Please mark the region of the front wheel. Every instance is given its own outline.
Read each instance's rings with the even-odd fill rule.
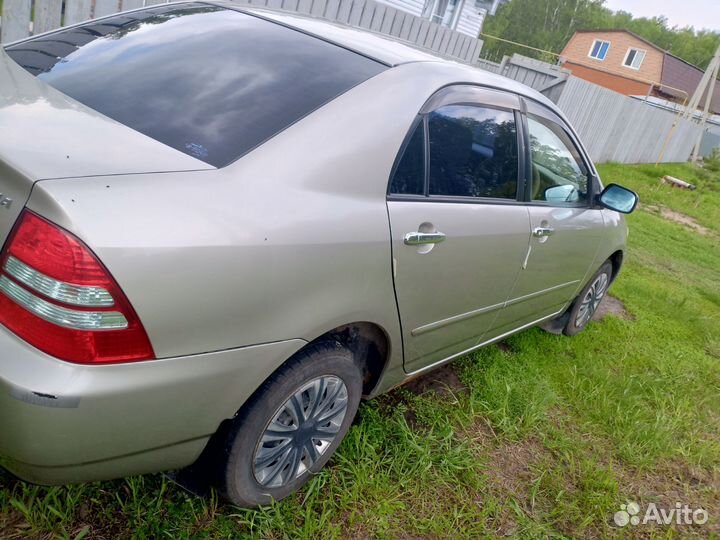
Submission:
[[[226,444],[227,459],[221,479],[221,486],[224,496],[239,507],[255,507],[283,499],[297,490],[326,464],[348,431],[358,408],[362,391],[362,376],[351,352],[335,343],[328,342],[311,346],[284,366],[266,382],[233,422]]]
[[[612,279],[612,263],[606,262],[591,279],[575,300],[569,313],[569,317],[563,333],[568,336],[573,336],[583,330],[592,318],[605,295],[606,294]]]

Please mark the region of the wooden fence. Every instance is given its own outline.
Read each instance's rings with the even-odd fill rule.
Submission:
[[[573,76],[569,78],[557,103],[575,127],[593,159],[599,162],[613,161],[623,163],[681,162],[687,161],[701,132],[700,126],[694,121],[679,119],[676,113],[656,108],[638,99],[626,96]]]
[[[476,63],[477,67],[513,79],[539,91],[555,102],[557,102],[563,90],[563,86],[570,76],[571,72],[558,66],[554,65],[517,54],[510,56],[505,56],[500,64],[483,59],[479,59]]]
[[[482,46],[481,40],[373,0],[238,0],[236,4],[247,6],[294,12],[368,30],[385,35],[440,56],[468,63],[476,61]],[[0,43],[6,43],[64,26],[130,9],[168,2],[165,0],[4,0],[0,22]],[[64,1],[64,14],[62,7]]]
[[[516,54],[511,57],[506,56],[500,64],[481,59],[475,64],[480,68],[517,80],[541,92],[560,107],[579,134],[593,160],[597,162],[613,161],[628,163],[683,162],[689,159],[694,144],[700,133],[700,126],[692,121],[679,119],[677,113],[655,107],[638,99],[629,97],[573,76],[570,71],[557,66]]]

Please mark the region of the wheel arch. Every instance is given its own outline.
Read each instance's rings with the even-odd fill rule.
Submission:
[[[336,341],[351,351],[363,374],[363,396],[369,396],[377,386],[390,363],[391,355],[391,342],[388,333],[378,324],[367,321],[356,321],[336,327],[324,333],[308,343],[307,348],[315,343],[323,341]],[[301,353],[304,347],[296,354]]]
[[[376,323],[365,321],[357,321],[337,326],[310,340],[287,358],[261,383],[247,400],[239,405],[234,416],[226,418],[220,422],[216,431],[211,436],[202,453],[195,462],[178,473],[176,480],[182,485],[190,486],[194,490],[201,492],[217,481],[219,472],[214,456],[227,454],[227,440],[234,419],[244,414],[248,407],[257,399],[268,380],[296,357],[319,343],[326,342],[333,342],[349,349],[362,371],[363,379],[363,397],[369,397],[377,387],[391,363],[392,353],[391,340],[386,330]]]
[[[624,252],[621,250],[617,250],[609,256],[606,260],[608,260],[612,263],[613,271],[611,278],[611,282],[615,280],[619,273],[622,267],[624,256]]]

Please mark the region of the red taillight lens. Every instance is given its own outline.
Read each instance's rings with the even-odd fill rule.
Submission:
[[[62,360],[87,364],[112,363],[154,359],[154,352],[142,324],[126,297],[110,274],[89,249],[80,240],[57,226],[27,210],[22,213],[0,257],[0,323],[37,348]]]

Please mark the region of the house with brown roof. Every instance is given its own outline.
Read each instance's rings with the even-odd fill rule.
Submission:
[[[568,42],[561,54],[561,64],[575,76],[626,95],[652,95],[681,103],[690,98],[696,90],[703,75],[703,70],[662,49],[641,37],[627,30],[602,29],[577,31]],[[720,113],[720,84],[715,89],[711,107],[713,113]]]

